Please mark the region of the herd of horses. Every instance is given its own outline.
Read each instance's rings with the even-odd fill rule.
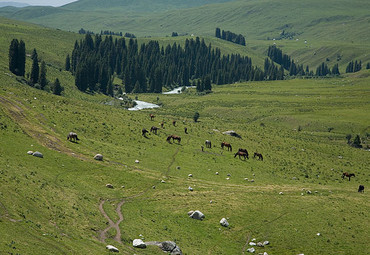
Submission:
[[[248,149],[239,148],[237,152],[234,154],[234,158],[239,157],[239,159],[245,159],[243,160],[249,159],[249,154],[247,150]],[[176,140],[179,145],[181,142],[181,137],[173,134],[168,136],[167,135],[166,141],[170,143]],[[72,132],[70,132],[67,136],[67,140],[77,143],[79,139],[76,133]],[[228,151],[232,152],[232,148],[231,144],[226,142],[221,142],[221,147],[223,150],[225,146],[226,147]],[[344,172],[342,175],[342,179],[346,178],[350,181],[351,177],[355,177],[355,174],[353,173]],[[263,161],[263,157],[262,153],[254,152],[253,158],[257,158],[257,160],[259,160]],[[159,129],[158,127],[152,126],[150,130],[150,134],[151,133],[157,134],[157,133]],[[205,143],[206,148],[212,148],[212,143],[210,140],[206,140]],[[146,137],[146,135],[149,131],[143,127],[142,132],[142,136]],[[364,192],[364,187],[363,185],[359,185],[358,192]],[[151,114],[150,114],[150,119],[154,121],[155,115]],[[176,122],[174,119],[172,122],[173,126],[176,126]],[[160,123],[162,130],[164,127],[164,122]],[[186,134],[188,134],[188,130],[185,126],[184,130]],[[204,147],[202,145],[202,151],[204,151]]]

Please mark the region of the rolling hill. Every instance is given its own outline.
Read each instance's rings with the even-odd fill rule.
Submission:
[[[62,69],[65,58],[81,35],[0,18],[0,72],[0,254],[110,254],[105,247],[108,243],[116,246],[122,254],[165,254],[157,246],[149,246],[145,249],[132,249],[132,241],[137,238],[147,241],[175,241],[184,254],[248,254],[247,249],[254,248],[256,253],[281,254],[365,254],[369,247],[369,188],[370,183],[369,154],[370,69],[330,79],[294,79],[285,81],[240,83],[213,87],[213,93],[201,96],[191,89],[180,95],[134,94],[128,96],[145,101],[160,104],[161,108],[132,112],[121,107],[118,100],[103,95],[82,93],[75,88],[73,76]],[[8,70],[7,51],[12,38],[24,39],[28,55],[36,48],[41,59],[46,61],[50,82],[58,77],[66,90],[62,97],[27,86]],[[227,42],[205,38],[225,51],[245,51]],[[347,134],[360,136],[364,149],[357,149],[347,144]],[[164,128],[146,138],[141,135],[141,129],[157,126],[163,121]],[[205,215],[205,220],[199,221],[189,218],[187,213],[191,210],[201,210]],[[248,148],[250,158],[245,160],[233,156],[238,148]],[[80,139],[77,143],[67,141],[66,136],[71,131],[75,131]],[[181,142],[167,143],[166,137],[172,134],[182,136]],[[222,150],[220,145],[223,140],[232,143],[233,151]],[[228,136],[221,132],[234,129],[242,138]],[[356,173],[352,180],[342,179],[342,172]],[[28,155],[27,151],[39,151],[45,156],[40,158]],[[263,247],[251,246],[250,242],[270,242]],[[253,158],[253,152],[263,153],[264,161]],[[104,155],[103,162],[92,159],[98,152]],[[184,38],[161,38],[163,44]],[[206,139],[212,141],[212,148],[202,148]],[[226,217],[230,227],[222,227],[219,222]],[[360,183],[365,186],[365,193],[356,192]],[[31,59],[27,56],[26,73],[30,71]],[[194,112],[201,114],[198,122],[193,121]],[[286,44],[291,50],[298,46]],[[188,127],[188,134],[184,134],[184,127]],[[172,120],[177,120],[177,126],[172,125]],[[152,122],[149,113],[156,116]]]

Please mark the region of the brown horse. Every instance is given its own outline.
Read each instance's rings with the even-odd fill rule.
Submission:
[[[173,140],[177,140],[179,144],[181,141],[181,137],[176,135],[169,135],[166,140],[170,143],[171,138],[173,143],[175,141]]]
[[[234,158],[237,156],[239,156],[239,159],[241,159],[241,157],[245,157],[244,158],[245,161],[247,157],[248,159],[248,153],[247,153],[243,151],[241,151],[239,150],[236,154],[235,152]]]
[[[142,130],[142,136],[146,137],[146,134],[150,132],[144,128]]]
[[[238,152],[242,152],[246,154],[246,158],[249,159],[249,154],[247,150],[248,149],[245,149],[239,148]]]
[[[156,116],[152,114],[149,115],[151,119],[152,121],[155,117]]]
[[[154,126],[152,126],[150,130],[150,132],[154,132],[152,133],[157,134],[157,132],[158,128]]]
[[[76,142],[80,139],[77,137],[77,134],[73,132],[70,132],[67,137],[67,141],[68,140],[72,142]]]
[[[222,150],[225,146],[226,147],[228,148],[228,152],[229,150],[232,151],[232,147],[230,143],[222,142],[221,145]]]
[[[355,174],[353,173],[344,172],[342,175],[342,179],[345,179],[343,178],[347,177],[349,178],[349,182],[351,177],[355,177]]]
[[[253,158],[258,157],[258,161],[259,160],[263,161],[263,157],[261,153],[259,153],[255,152]]]

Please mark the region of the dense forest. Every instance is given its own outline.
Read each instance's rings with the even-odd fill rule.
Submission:
[[[160,47],[158,41],[152,41],[143,44],[139,47],[137,40],[133,39],[118,38],[114,39],[111,35],[104,38],[100,35],[95,35],[95,39],[91,34],[86,34],[84,40],[76,41],[71,57],[67,56],[66,69],[71,71],[75,76],[76,86],[82,91],[97,91],[109,95],[113,95],[112,81],[115,74],[122,79],[126,93],[161,93],[163,86],[170,88],[177,86],[187,86],[196,80],[210,79],[212,83],[221,85],[240,81],[259,80],[265,80],[265,73],[260,69],[252,66],[251,58],[237,54],[222,55],[220,49],[205,44],[204,40],[197,39],[186,39],[184,47],[174,44]]]
[[[220,28],[216,28],[215,35],[217,38],[231,42],[245,46],[246,44],[245,38],[243,35],[239,34],[239,35],[234,33],[230,31],[221,30]]]

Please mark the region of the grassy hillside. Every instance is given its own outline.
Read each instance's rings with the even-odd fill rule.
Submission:
[[[318,79],[238,84],[214,87],[214,93],[199,97],[192,90],[180,95],[129,95],[156,104],[158,96],[162,108],[133,112],[104,104],[109,99],[100,95],[85,95],[75,89],[69,73],[58,70],[77,35],[56,30],[52,31],[16,22],[1,23],[4,38],[0,42],[0,78],[0,254],[109,254],[104,247],[109,243],[119,248],[121,254],[164,254],[156,247],[151,246],[144,250],[131,249],[133,239],[143,236],[146,241],[175,241],[185,254],[245,254],[251,240],[267,241],[271,244],[263,248],[256,247],[256,253],[281,254],[365,254],[369,248],[369,151],[348,146],[345,136],[349,134],[361,136],[364,147],[369,146],[370,74],[368,70],[334,79]],[[48,67],[49,80],[59,77],[66,90],[63,98],[21,84],[7,69],[7,51],[10,40],[15,37],[24,38],[28,52],[34,47],[43,52],[41,57],[48,63],[56,63]],[[264,160],[234,158],[234,153],[239,147],[248,149],[250,154],[256,151],[263,154]],[[144,139],[140,129],[159,125],[163,120],[166,127]],[[191,220],[186,213],[191,210],[201,210],[207,217],[202,221]],[[76,131],[81,141],[74,143],[65,140],[69,131]],[[118,225],[121,236],[115,227],[108,229],[110,225],[108,218],[114,222],[120,220],[117,211],[122,211],[123,221]],[[181,143],[166,143],[166,136],[176,134],[182,137]],[[231,142],[234,152],[220,149],[221,141]],[[221,134],[227,130],[234,130],[241,135],[241,139]],[[43,152],[43,159],[27,155],[28,150]],[[340,177],[344,171],[357,174],[349,181]],[[229,219],[230,228],[220,227],[219,220],[224,217]],[[207,138],[213,142],[212,148],[200,150]],[[104,162],[92,160],[96,152],[104,155]],[[365,194],[357,193],[358,184],[365,185]],[[194,123],[192,117],[197,110],[200,114],[199,122]],[[154,122],[149,117],[150,112],[156,115]],[[113,190],[106,187],[107,183],[114,185]],[[184,127],[188,127],[189,134],[184,134]],[[172,126],[172,120],[177,120],[177,126]],[[40,35],[31,38],[29,33]],[[190,185],[195,191],[188,191]]]

